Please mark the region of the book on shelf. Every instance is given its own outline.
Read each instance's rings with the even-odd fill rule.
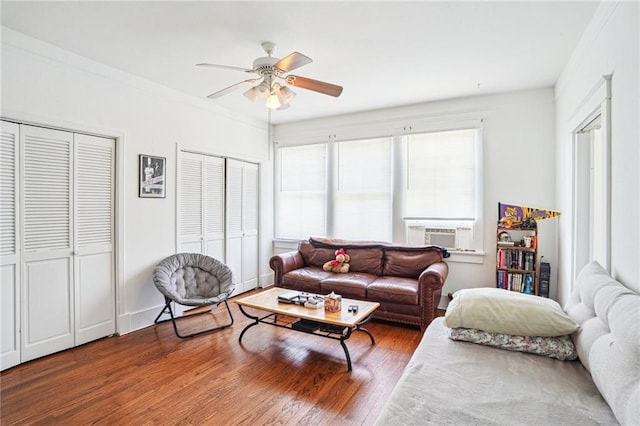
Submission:
[[[535,270],[535,253],[531,252],[524,252],[520,250],[498,249],[497,252],[496,262],[499,268],[504,268],[526,270]]]
[[[505,290],[519,292],[521,293],[534,294],[534,286],[533,288],[534,276],[532,273],[520,273],[504,271],[497,271],[497,287]]]

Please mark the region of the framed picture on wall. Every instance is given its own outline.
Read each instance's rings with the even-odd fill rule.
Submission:
[[[144,198],[165,198],[166,177],[166,158],[141,154],[139,157],[139,197]]]

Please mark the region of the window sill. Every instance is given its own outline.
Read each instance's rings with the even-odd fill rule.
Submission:
[[[481,251],[473,251],[451,250],[447,250],[450,254],[449,258],[445,259],[447,262],[464,263],[483,264],[484,262],[485,252]]]

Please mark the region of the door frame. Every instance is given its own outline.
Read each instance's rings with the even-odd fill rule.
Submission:
[[[572,218],[571,241],[571,285],[572,289],[578,274],[586,262],[591,260],[579,254],[578,247],[589,243],[590,234],[586,236],[579,231],[586,226],[584,216],[579,214],[579,187],[580,173],[584,171],[584,145],[585,141],[580,134],[582,129],[599,116],[601,121],[602,152],[600,153],[603,160],[603,195],[605,207],[601,212],[604,228],[604,237],[605,241],[603,267],[609,271],[611,267],[611,164],[611,83],[612,75],[603,75],[594,86],[573,114],[570,123],[571,134],[569,138],[572,144],[571,151],[572,170],[571,199],[572,206],[571,210]]]

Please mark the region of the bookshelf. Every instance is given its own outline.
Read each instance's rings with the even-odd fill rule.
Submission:
[[[496,287],[523,293],[539,295],[538,280],[538,232],[537,227],[504,227],[498,226],[496,236]]]

